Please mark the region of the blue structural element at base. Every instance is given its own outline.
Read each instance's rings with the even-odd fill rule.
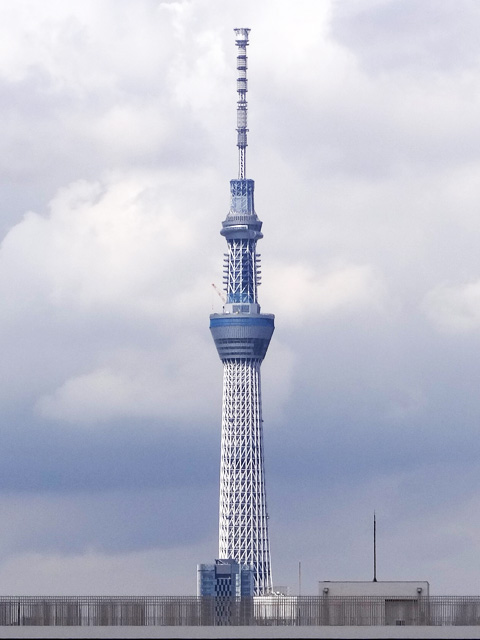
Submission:
[[[251,327],[258,326],[274,328],[274,315],[270,314],[243,315],[237,314],[212,314],[210,317],[210,328],[219,327],[246,326]]]
[[[211,314],[210,319],[210,329],[216,345],[219,356],[222,361],[230,359],[254,359],[262,361],[266,354],[274,328],[274,314]]]

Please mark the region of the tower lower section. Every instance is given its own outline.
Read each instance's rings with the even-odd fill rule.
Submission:
[[[254,565],[254,595],[263,595],[272,592],[272,583],[268,523],[265,488],[260,373],[261,359],[226,359],[224,364],[222,419],[220,497],[219,543],[219,558],[234,558],[240,564]]]
[[[224,367],[222,415],[219,538],[219,558],[231,558],[241,565],[252,565],[254,570],[254,595],[263,595],[272,592],[272,583],[265,482],[260,368],[267,351],[274,328],[274,316],[270,314],[233,312],[235,313],[211,314],[210,319],[210,329]]]

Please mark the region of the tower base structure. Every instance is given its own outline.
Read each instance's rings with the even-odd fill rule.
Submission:
[[[232,558],[241,565],[254,566],[254,595],[266,595],[272,592],[272,581],[265,486],[262,405],[260,368],[274,330],[274,316],[270,314],[212,314],[210,328],[224,367],[222,415],[219,534],[219,557]]]

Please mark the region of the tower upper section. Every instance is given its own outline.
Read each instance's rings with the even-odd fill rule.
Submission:
[[[254,181],[246,178],[247,117],[248,106],[247,99],[248,84],[247,77],[247,48],[250,29],[246,28],[235,28],[237,52],[237,144],[239,156],[238,179],[230,181],[230,190],[231,194],[230,209],[221,232],[227,239],[235,239],[256,240],[262,237],[261,230],[262,224],[256,215],[254,207]]]
[[[222,225],[221,233],[227,241],[227,251],[224,255],[224,287],[226,298],[222,314],[212,314],[210,326],[221,360],[242,358],[262,360],[265,355],[274,327],[274,315],[261,314],[258,299],[258,287],[261,281],[260,255],[256,251],[257,241],[262,238],[262,223],[255,212],[254,201],[254,180],[246,178],[247,114],[247,48],[250,29],[239,28],[235,30],[237,53],[237,144],[239,155],[238,178],[230,181],[230,209]]]

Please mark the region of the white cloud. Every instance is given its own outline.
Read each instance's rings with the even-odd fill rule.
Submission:
[[[209,191],[214,175],[200,172],[185,188],[182,177],[175,173],[111,175],[102,182],[78,181],[60,190],[50,203],[50,213],[44,216],[31,212],[7,234],[0,248],[0,291],[5,303],[0,314],[4,329],[4,342],[25,346],[26,333],[40,341],[46,335],[50,352],[45,360],[40,395],[34,402],[43,416],[69,422],[89,423],[130,416],[211,417],[215,390],[209,382],[209,370],[217,364],[207,327],[211,292],[210,257],[205,254],[204,205],[197,206],[198,193]],[[83,355],[67,361],[60,354],[65,348],[65,342],[72,342]],[[171,338],[172,325],[178,329],[175,338]],[[25,351],[26,365],[32,356]]]
[[[213,344],[204,336],[189,333],[166,347],[142,351],[139,347],[104,355],[102,364],[91,372],[70,377],[54,391],[38,399],[36,406],[39,413],[44,417],[60,421],[62,424],[91,425],[102,422],[128,418],[165,418],[181,420],[194,424],[196,429],[206,421],[210,424],[216,421],[219,413],[215,406],[220,397],[220,364],[215,361]]]
[[[436,287],[427,294],[424,301],[424,308],[427,315],[433,323],[441,330],[456,332],[477,331],[480,327],[480,280],[468,283],[455,285],[443,284]]]
[[[73,309],[84,310],[109,306],[130,307],[138,313],[154,304],[153,298],[159,279],[164,287],[171,287],[173,279],[165,277],[177,252],[189,250],[193,243],[192,226],[174,212],[171,201],[161,197],[162,187],[147,179],[124,177],[103,184],[80,181],[61,189],[50,205],[51,214],[46,218],[35,213],[27,213],[24,220],[9,232],[2,244],[0,258],[4,267],[1,285],[19,296],[29,292],[39,294],[54,306],[69,306]],[[15,281],[5,276],[13,272]],[[164,187],[171,190],[172,184]]]
[[[4,358],[3,366],[7,377],[2,391],[6,398],[22,394],[55,397],[55,411],[51,400],[40,401],[44,415],[68,415],[68,409],[59,413],[60,404],[92,421],[94,405],[99,419],[109,419],[125,410],[128,415],[149,415],[161,413],[172,415],[174,405],[178,401],[178,413],[190,415],[195,401],[180,402],[179,397],[186,384],[199,394],[197,404],[201,415],[208,414],[209,394],[202,360],[208,324],[211,282],[210,261],[205,242],[205,204],[198,205],[199,193],[210,191],[217,178],[209,172],[199,172],[185,187],[183,177],[175,172],[112,174],[101,182],[78,181],[60,190],[51,202],[47,216],[31,212],[6,235],[0,248],[0,294],[4,302],[0,311],[4,355],[21,351],[13,366]],[[42,375],[38,378],[36,360],[41,353],[43,358]],[[91,410],[72,409],[76,402],[84,402]],[[172,325],[180,331],[172,343],[170,336]],[[213,345],[210,363],[216,361]],[[106,396],[109,389],[112,396],[110,403]]]
[[[372,309],[378,311],[384,304],[385,288],[381,278],[370,265],[336,265],[322,271],[316,269],[306,263],[276,264],[270,261],[263,269],[263,277],[268,284],[265,288],[265,295],[262,299],[263,307],[267,310],[273,309],[283,322],[292,325],[301,324],[305,319],[314,315],[319,318],[338,313],[350,314],[360,307]]]

